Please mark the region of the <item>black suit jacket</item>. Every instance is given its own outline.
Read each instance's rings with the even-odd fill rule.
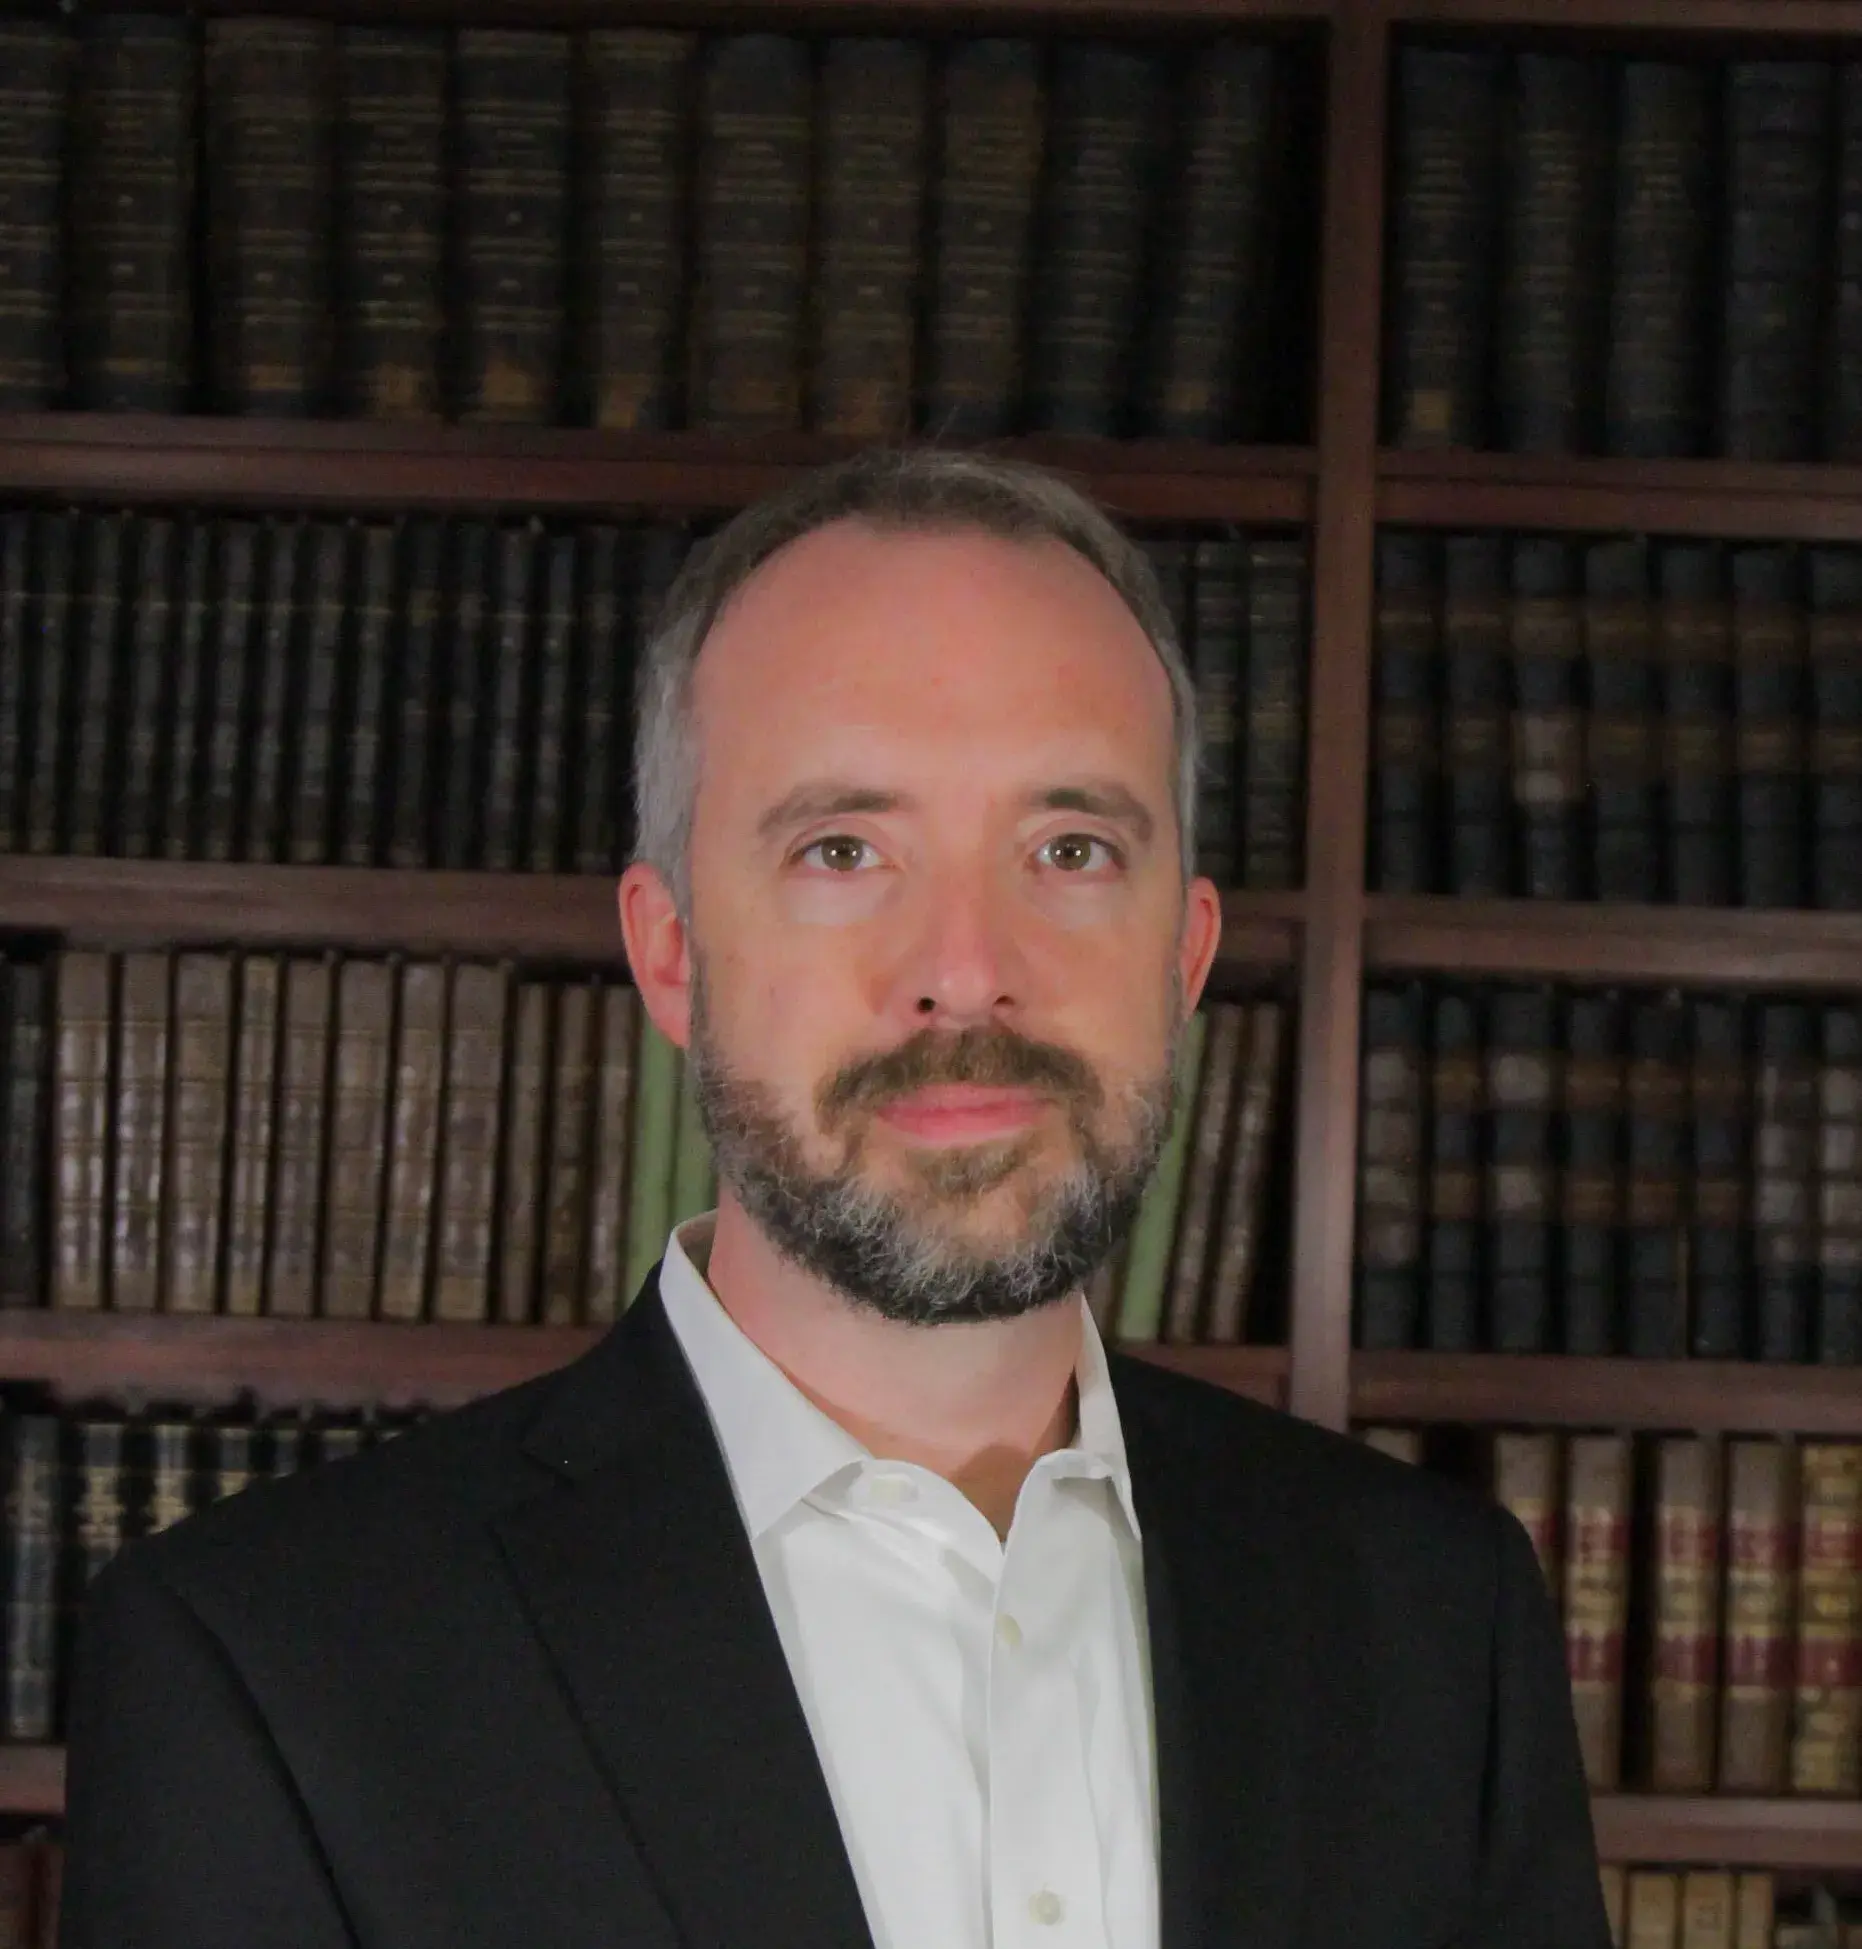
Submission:
[[[249,1490],[121,1553],[88,1595],[72,1705],[64,1949],[864,1949],[871,1941],[829,1797],[704,1405],[659,1301],[656,1277],[618,1327],[567,1369],[436,1419],[346,1463]],[[1609,1949],[1557,1621],[1524,1530],[1496,1507],[1338,1435],[1117,1355],[1110,1362],[1142,1528],[1157,1734],[1163,1949]]]

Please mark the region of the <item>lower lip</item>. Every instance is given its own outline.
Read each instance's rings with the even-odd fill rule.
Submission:
[[[910,1137],[933,1142],[979,1141],[1013,1134],[1030,1126],[1040,1114],[1040,1099],[1019,1093],[967,1091],[929,1091],[890,1104],[880,1113],[886,1122]]]

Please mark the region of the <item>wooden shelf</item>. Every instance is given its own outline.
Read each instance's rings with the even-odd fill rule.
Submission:
[[[1599,1857],[1606,1862],[1675,1866],[1724,1866],[1836,1872],[1862,1870],[1862,1801],[1600,1794],[1592,1797],[1593,1821]]]
[[[1281,1346],[1174,1346],[1158,1343],[1123,1343],[1118,1350],[1136,1358],[1183,1373],[1274,1407],[1284,1406],[1289,1364],[1288,1350]]]
[[[1358,1351],[1351,1357],[1351,1413],[1358,1422],[1456,1423],[1771,1434],[1862,1439],[1862,1369],[1784,1364],[1563,1356]]]
[[[66,1756],[63,1745],[0,1745],[0,1814],[19,1816],[58,1816],[64,1811]]]
[[[1772,988],[1862,985],[1862,914],[1545,902],[1460,900],[1447,897],[1369,896],[1365,914],[1365,961],[1371,969],[1674,983],[1697,986],[1760,985]]]
[[[238,0],[238,13],[408,24],[571,27],[650,23],[748,29],[894,27],[1003,33],[1018,24],[1034,27],[1092,26],[1097,30],[1149,31],[1222,22],[1295,23],[1323,20],[1336,11],[1336,0],[877,0],[700,0],[630,0],[623,8],[613,0],[387,0]],[[137,0],[144,11],[181,12],[184,0]],[[221,0],[209,0],[208,12],[232,11]]]
[[[355,421],[271,421],[214,417],[31,413],[0,415],[0,493],[132,506],[163,503],[290,509],[403,509],[695,514],[733,511],[813,466],[853,453],[861,443],[811,435],[614,434],[584,429],[386,425]],[[1040,461],[1074,477],[1113,511],[1132,520],[1300,523],[1310,516],[1314,458],[1308,449],[1034,437],[986,443],[993,451]]]
[[[1659,33],[1673,40],[1719,35],[1847,38],[1862,34],[1862,5],[1856,0],[1685,0],[1685,5],[1673,0],[1341,0],[1341,11],[1366,13],[1390,22],[1455,23],[1584,29],[1640,34]]]

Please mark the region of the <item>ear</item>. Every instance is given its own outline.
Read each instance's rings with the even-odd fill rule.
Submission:
[[[1186,1012],[1195,1009],[1220,946],[1222,929],[1222,911],[1219,891],[1211,880],[1200,877],[1192,879],[1186,891],[1178,944],[1178,964]]]
[[[672,893],[655,868],[638,860],[627,867],[619,881],[618,904],[623,940],[638,991],[651,1022],[674,1044],[684,1049],[689,1042],[691,965],[688,932],[677,912]]]

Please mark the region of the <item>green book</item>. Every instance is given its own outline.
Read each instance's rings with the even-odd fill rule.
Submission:
[[[1185,1025],[1177,1055],[1177,1100],[1163,1151],[1141,1203],[1130,1237],[1123,1286],[1117,1310],[1115,1340],[1129,1342],[1155,1342],[1159,1337],[1170,1262],[1185,1174],[1208,1019],[1199,1009]]]
[[[680,1051],[656,1028],[642,1010],[631,1133],[631,1152],[634,1161],[627,1217],[623,1292],[629,1304],[646,1276],[663,1254],[673,1219]]]
[[[713,1180],[710,1146],[701,1122],[691,1072],[682,1052],[677,1055],[678,1086],[672,1193],[672,1224],[677,1224],[710,1209]]]

